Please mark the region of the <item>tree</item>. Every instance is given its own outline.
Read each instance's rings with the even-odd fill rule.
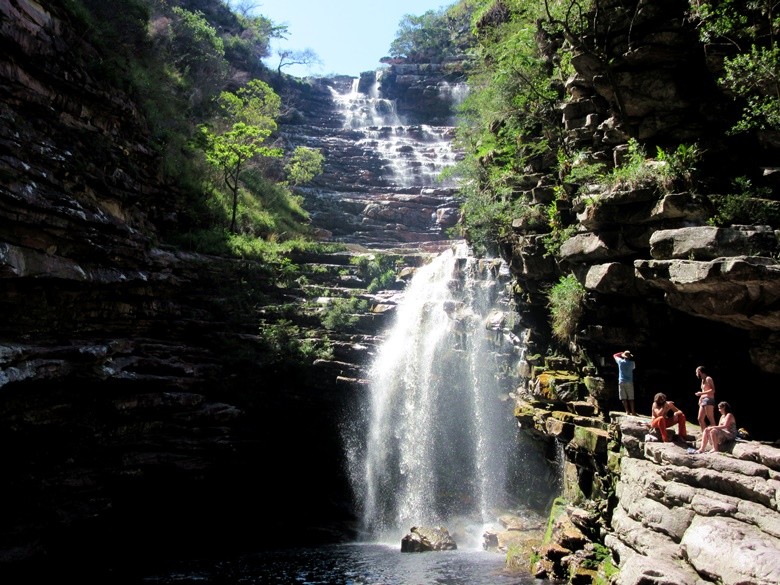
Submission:
[[[225,53],[223,40],[201,12],[194,12],[175,6],[172,10],[173,18],[170,25],[168,49],[169,58],[175,67],[188,82],[190,87],[202,91],[208,88],[207,95],[214,95],[224,79],[227,69],[224,59]]]
[[[232,194],[232,214],[229,231],[235,232],[236,217],[241,173],[249,161],[257,156],[282,157],[282,150],[268,145],[264,142],[277,128],[275,120],[279,113],[280,105],[280,98],[267,84],[259,80],[254,80],[234,93],[223,91],[218,100],[223,115],[214,129],[204,125],[200,126],[200,144],[206,156],[207,161],[222,171],[224,182]]]
[[[283,49],[279,49],[277,53],[279,60],[277,68],[277,73],[281,75],[281,68],[296,65],[321,65],[322,61],[312,49],[308,48],[303,50]]]
[[[252,13],[257,9],[261,7],[261,3],[250,0],[234,0],[229,3],[232,9],[239,14],[246,18],[250,18]]]
[[[446,21],[444,8],[437,11],[430,10],[420,16],[405,14],[401,21],[395,38],[390,45],[390,53],[392,57],[409,59],[420,62],[449,55],[454,52],[452,47],[451,32]]]
[[[718,82],[742,107],[741,119],[731,129],[732,133],[756,130],[780,131],[780,47],[778,40],[780,29],[779,6],[777,0],[753,0],[749,2],[733,0],[694,0],[691,15],[697,25],[700,37],[706,48],[709,43],[721,43],[732,50],[723,60],[724,72]]]
[[[313,178],[322,173],[324,159],[324,155],[317,149],[300,146],[296,148],[285,166],[289,182],[295,186],[311,181]]]

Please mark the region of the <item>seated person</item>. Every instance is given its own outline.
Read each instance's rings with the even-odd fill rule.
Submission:
[[[703,453],[707,451],[708,444],[712,444],[712,452],[718,452],[721,444],[733,440],[737,437],[737,428],[735,418],[731,411],[730,405],[726,402],[721,402],[717,405],[721,415],[717,426],[710,426],[704,429],[702,440],[702,444],[697,453]]]
[[[678,424],[678,434],[683,439],[687,438],[686,425],[686,419],[684,413],[675,406],[673,402],[667,400],[665,394],[661,393],[656,393],[651,409],[652,413],[651,427],[659,430],[663,441],[668,443],[668,434],[666,429],[676,423]]]

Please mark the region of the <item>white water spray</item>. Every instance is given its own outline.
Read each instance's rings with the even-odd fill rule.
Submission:
[[[421,124],[409,126],[397,112],[395,101],[379,96],[377,79],[367,95],[358,91],[359,79],[355,78],[348,93],[338,93],[335,89],[331,89],[334,102],[344,117],[344,128],[363,134],[356,134],[355,149],[371,149],[388,162],[385,172],[393,176],[394,187],[407,188],[412,186],[433,187],[454,187],[452,179],[442,180],[440,176],[444,169],[456,163],[458,157],[452,147],[453,131],[451,127]],[[449,92],[442,91],[442,95],[450,99],[454,99]]]
[[[485,329],[486,318],[505,300],[498,272],[499,261],[478,262],[467,256],[465,245],[447,251],[416,272],[398,308],[394,326],[381,347],[372,368],[370,402],[366,407],[366,443],[350,452],[353,482],[361,507],[367,539],[396,542],[414,525],[440,525],[471,524],[480,536],[484,524],[495,519],[498,509],[510,505],[507,468],[515,442],[516,423],[510,406],[505,400],[508,389],[500,381],[501,356],[513,348],[502,334]]]

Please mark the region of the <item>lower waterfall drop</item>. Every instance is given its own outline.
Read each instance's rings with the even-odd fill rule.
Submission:
[[[371,372],[371,389],[363,410],[364,440],[350,442],[348,453],[352,483],[361,514],[365,540],[397,543],[412,525],[446,526],[461,544],[477,548],[484,524],[493,521],[500,511],[517,504],[518,492],[513,486],[510,469],[516,459],[517,424],[507,397],[513,387],[507,373],[507,357],[517,353],[509,323],[504,323],[510,302],[505,288],[510,276],[501,260],[476,260],[468,255],[468,248],[463,243],[440,254],[429,264],[418,269],[405,292],[392,327],[378,351]]]

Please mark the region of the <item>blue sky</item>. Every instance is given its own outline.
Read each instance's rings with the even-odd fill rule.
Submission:
[[[452,5],[456,1],[427,0],[257,0],[254,13],[262,14],[277,24],[285,24],[289,27],[287,41],[275,41],[272,45],[272,51],[279,47],[298,50],[311,49],[322,59],[323,65],[310,68],[292,66],[282,69],[285,73],[297,76],[339,74],[357,76],[362,72],[380,68],[379,58],[388,55],[390,43],[394,40],[401,19],[407,14],[418,15]],[[265,61],[269,67],[276,68],[279,59],[273,56]]]

